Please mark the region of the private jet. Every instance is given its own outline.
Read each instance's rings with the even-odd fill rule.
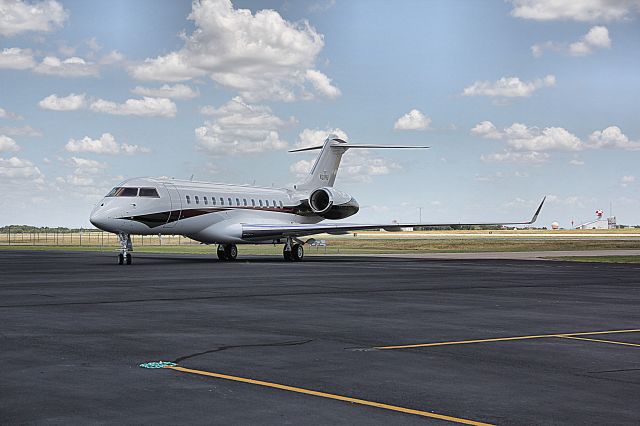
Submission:
[[[355,231],[383,229],[389,231],[397,231],[405,227],[484,225],[528,225],[535,222],[544,203],[544,198],[530,221],[522,222],[457,223],[357,224],[330,221],[344,219],[358,213],[359,206],[355,198],[333,187],[343,154],[350,149],[419,149],[430,148],[425,146],[350,144],[335,135],[329,135],[322,145],[291,150],[290,152],[321,150],[305,180],[288,188],[272,188],[244,185],[236,185],[161,178],[135,178],[126,180],[109,192],[91,212],[90,222],[99,229],[117,234],[119,241],[118,264],[131,264],[133,247],[130,235],[182,235],[205,244],[217,244],[217,257],[224,261],[234,261],[238,254],[237,244],[283,244],[283,258],[288,261],[301,261],[304,256],[304,245],[314,242],[312,237],[305,241],[301,238],[321,233],[344,234]]]

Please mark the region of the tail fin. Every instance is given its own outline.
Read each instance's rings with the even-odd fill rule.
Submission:
[[[430,148],[427,146],[385,145],[357,144],[349,144],[335,135],[330,134],[322,145],[305,148],[291,150],[288,152],[299,152],[313,150],[321,150],[313,165],[309,174],[304,181],[298,184],[294,185],[295,189],[303,191],[312,191],[321,187],[333,187],[339,166],[343,155],[348,149],[355,148],[398,148],[402,149],[415,148]]]

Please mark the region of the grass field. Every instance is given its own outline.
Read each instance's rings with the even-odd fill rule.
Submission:
[[[306,254],[347,254],[392,253],[483,252],[589,250],[622,249],[640,249],[640,233],[633,229],[607,231],[585,230],[576,230],[555,232],[542,230],[496,231],[428,231],[395,233],[383,232],[360,232],[355,236],[351,234],[342,236],[321,235],[315,238],[327,241],[327,247],[307,247]],[[82,233],[68,233],[50,234],[39,233],[11,234],[11,245],[7,234],[0,234],[0,249],[76,250],[95,251],[112,251],[118,248],[116,235],[98,231],[87,231]],[[135,252],[158,253],[215,253],[216,246],[204,245],[183,236],[132,236]],[[281,254],[282,247],[278,245],[240,245],[239,250],[240,254]]]

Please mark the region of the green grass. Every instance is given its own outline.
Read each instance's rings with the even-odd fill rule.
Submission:
[[[577,262],[588,262],[611,263],[640,264],[640,256],[570,256],[568,257],[552,257],[547,259],[557,260]]]

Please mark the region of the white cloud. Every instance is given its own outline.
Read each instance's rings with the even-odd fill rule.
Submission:
[[[341,91],[330,83],[333,81],[320,71],[310,69],[306,71],[306,78],[313,86],[317,92],[326,97],[332,99],[339,97],[341,95]]]
[[[512,16],[525,19],[529,19],[541,21],[564,20],[587,21],[611,21],[628,19],[640,10],[640,2],[637,0],[573,0],[569,1],[559,0],[510,0],[514,7],[511,12]]]
[[[28,125],[26,126],[16,127],[0,126],[0,134],[11,136],[20,136],[35,137],[42,136],[42,133],[38,130]]]
[[[5,135],[0,135],[0,152],[15,152],[20,150],[20,148],[15,141],[11,138]]]
[[[107,168],[107,164],[94,160],[81,158],[73,156],[67,161],[69,165],[75,168],[75,173],[80,174],[98,174],[103,170]]]
[[[314,129],[305,128],[298,136],[298,140],[295,144],[296,148],[303,148],[322,145],[328,136],[334,135],[343,140],[348,141],[348,134],[339,128],[328,128],[323,130],[318,128]]]
[[[593,148],[620,149],[632,151],[636,151],[640,150],[640,141],[630,141],[628,137],[624,134],[622,132],[620,128],[616,126],[611,126],[601,131],[594,131],[589,137],[589,142],[588,147]]]
[[[581,160],[573,159],[569,161],[569,164],[575,166],[581,166],[585,165],[585,162]]]
[[[494,162],[524,163],[525,164],[541,164],[547,162],[550,156],[546,153],[534,152],[521,152],[503,151],[505,152],[485,155],[481,155],[481,161],[489,163]]]
[[[399,130],[423,130],[427,129],[431,122],[431,119],[423,114],[422,112],[416,109],[412,109],[412,110],[402,116],[403,117],[398,118],[394,125],[394,129]]]
[[[401,169],[401,165],[383,158],[372,157],[370,150],[358,150],[357,154],[347,152],[342,159],[338,174],[342,180],[357,182],[370,182],[373,176],[384,175],[388,174],[395,170]],[[300,132],[296,146],[298,148],[321,145],[330,134],[332,134],[344,140],[348,140],[348,135],[342,130],[338,128],[327,129],[323,130],[319,129],[307,129]],[[307,160],[303,159],[292,164],[289,169],[291,173],[295,175],[296,179],[302,179],[308,174],[312,167],[315,160],[313,159]],[[316,151],[314,155],[318,155]]]
[[[248,9],[235,9],[229,0],[201,0],[193,2],[192,11],[188,18],[193,21],[196,28],[192,33],[183,36],[185,44],[181,49],[155,58],[147,58],[144,62],[130,68],[131,73],[136,79],[177,82],[189,80],[195,77],[208,76],[219,85],[239,91],[242,98],[253,102],[263,99],[273,99],[291,101],[301,96],[306,99],[305,83],[310,83],[322,95],[332,97],[339,95],[339,90],[333,86],[327,77],[313,69],[317,56],[324,46],[323,38],[306,20],[295,24],[285,20],[275,10],[261,10],[253,14]]]
[[[100,58],[99,63],[101,65],[109,65],[114,64],[120,62],[124,60],[124,55],[116,50],[114,50]]]
[[[81,139],[70,139],[65,146],[65,149],[70,152],[89,152],[99,154],[111,154],[113,155],[121,153],[129,155],[140,153],[147,153],[151,151],[147,148],[138,146],[139,145],[119,144],[117,143],[113,135],[109,133],[103,133],[99,139],[92,139],[87,136]]]
[[[68,13],[59,2],[53,0],[35,1],[37,2],[17,0],[0,0],[0,34],[4,36],[13,36],[24,32],[31,31],[49,32],[62,27],[68,17]]]
[[[631,185],[635,183],[636,179],[636,177],[632,175],[626,175],[621,178],[621,186],[626,187]]]
[[[14,47],[15,48],[4,48],[0,53],[0,69],[12,69],[21,70],[33,68],[36,62],[35,61],[31,50]]]
[[[0,118],[4,119],[15,120],[20,120],[23,118],[22,117],[12,112],[0,107]]]
[[[485,81],[477,81],[465,88],[462,94],[465,96],[479,96],[502,97],[528,97],[540,88],[556,86],[556,77],[552,75],[548,75],[542,79],[537,79],[528,82],[522,81],[517,77],[503,77],[495,82]]]
[[[36,183],[41,182],[44,176],[36,166],[30,161],[14,157],[8,159],[0,158],[0,181],[8,180],[12,181],[19,180],[30,180],[36,182]]]
[[[175,117],[177,110],[176,105],[170,99],[164,98],[156,98],[144,96],[142,99],[129,99],[120,104],[110,101],[99,99],[91,103],[90,109],[95,112],[107,113],[114,115],[129,115],[149,117],[159,116],[164,117]]]
[[[87,105],[84,93],[79,94],[72,93],[64,97],[58,97],[57,94],[53,94],[42,99],[38,104],[40,108],[57,111],[71,111],[86,108]]]
[[[482,121],[471,129],[471,133],[485,138],[492,139],[501,139],[503,134],[499,131],[497,129],[493,123],[489,121]]]
[[[135,94],[143,96],[179,99],[191,99],[200,96],[199,91],[195,90],[189,86],[183,84],[169,85],[165,84],[158,88],[151,88],[139,86],[136,87],[131,91]]]
[[[565,52],[573,56],[584,56],[592,53],[596,49],[611,48],[611,41],[607,28],[603,26],[594,26],[579,40],[568,45],[562,43],[558,43],[550,41],[532,46],[531,49],[534,57],[541,57],[546,49],[558,52]]]
[[[74,77],[95,76],[99,76],[99,67],[94,63],[85,61],[84,59],[76,56],[62,60],[54,56],[46,56],[38,65],[33,68],[34,72],[42,74],[59,76],[64,77]]]
[[[272,114],[271,110],[266,106],[246,104],[241,97],[236,97],[219,108],[209,107],[208,113],[217,117],[211,121],[205,121],[204,125],[195,129],[195,133],[198,149],[215,154],[258,153],[273,150],[283,149],[287,147],[287,143],[281,139],[277,130],[286,124],[283,120]]]
[[[583,142],[577,137],[563,128],[555,127],[548,127],[541,130],[536,127],[529,127],[520,123],[513,123],[510,127],[506,128],[502,131],[498,131],[492,122],[484,121],[472,128],[471,132],[484,138],[499,139],[505,140],[510,147],[516,150],[527,151],[544,151],[551,150],[578,151],[583,148]]]

